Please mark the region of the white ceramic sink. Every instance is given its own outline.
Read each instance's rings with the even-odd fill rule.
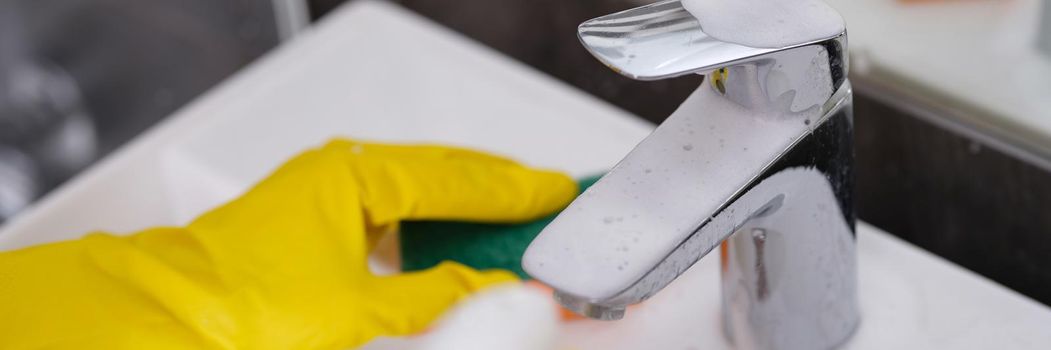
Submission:
[[[382,2],[360,1],[339,10],[301,38],[287,44],[229,80],[60,189],[0,230],[0,250],[80,236],[91,230],[130,232],[150,226],[183,224],[201,212],[238,194],[293,154],[335,136],[391,142],[436,142],[472,147],[502,154],[532,165],[562,170],[576,176],[594,175],[610,167],[651,131],[654,126],[490,51],[395,6]],[[1051,345],[1051,309],[862,223],[858,229],[862,325],[848,349],[925,348],[983,349],[987,348],[1044,349]],[[563,325],[562,341],[567,349],[728,349],[719,329],[719,290],[717,259],[707,257],[653,299],[629,312],[625,320],[614,322],[578,321]]]

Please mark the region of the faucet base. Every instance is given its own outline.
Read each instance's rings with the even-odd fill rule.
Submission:
[[[853,157],[851,100],[849,94],[824,117],[811,136],[804,139],[769,168],[754,187],[745,193],[726,210],[730,216],[736,207],[753,201],[762,202],[771,197],[780,198],[781,204],[754,211],[721,245],[723,312],[724,332],[737,349],[833,349],[850,339],[860,321],[857,299],[855,217],[852,198],[853,176],[851,164]]]

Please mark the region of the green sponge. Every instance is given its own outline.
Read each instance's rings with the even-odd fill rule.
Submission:
[[[503,269],[512,271],[525,280],[530,277],[521,269],[521,259],[527,246],[540,231],[553,220],[556,214],[530,222],[517,224],[491,224],[460,222],[418,221],[403,222],[400,229],[400,240],[403,271],[414,271],[426,269],[446,260],[451,260],[478,269]],[[600,176],[596,176],[578,181],[581,192],[596,182]]]

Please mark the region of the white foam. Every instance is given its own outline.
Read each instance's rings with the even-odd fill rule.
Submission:
[[[777,48],[795,45],[836,36],[845,30],[845,25],[841,16],[831,7],[821,0],[681,0],[682,6],[699,21],[704,32],[718,40],[760,48]]]
[[[510,285],[488,289],[467,299],[445,314],[432,332],[423,337],[421,346],[416,348],[423,350],[485,350],[494,349],[517,350],[540,350],[553,349],[558,332],[558,324],[557,309],[550,294],[521,285],[509,284]]]

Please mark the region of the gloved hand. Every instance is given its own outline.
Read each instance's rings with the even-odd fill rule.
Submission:
[[[528,169],[508,160],[467,150],[433,146],[393,146],[338,140],[294,158],[243,196],[198,218],[186,227],[155,228],[124,237],[97,232],[78,239],[0,254],[0,348],[156,349],[181,348],[264,349],[338,349],[358,346],[379,335],[405,335],[421,331],[450,305],[471,292],[490,285],[516,280],[510,272],[498,271],[481,272],[450,262],[425,271],[382,277],[370,274],[365,259],[379,236],[405,219],[443,219],[463,221],[508,222],[532,220],[560,209],[576,195],[576,184],[563,174]]]

